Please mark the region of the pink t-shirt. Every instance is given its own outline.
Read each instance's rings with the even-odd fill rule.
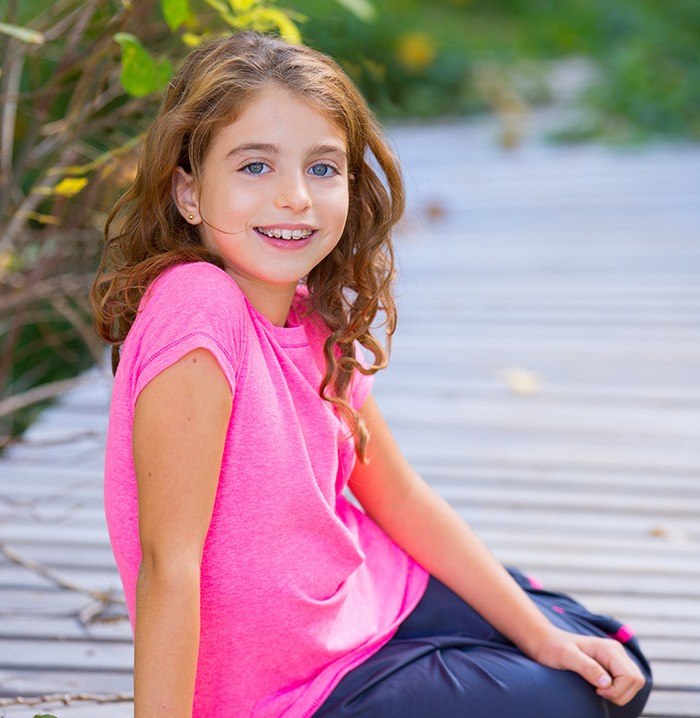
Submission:
[[[205,540],[201,570],[201,627],[193,717],[241,716],[299,718],[312,716],[344,675],[386,644],[423,595],[430,575],[342,494],[355,461],[353,442],[347,438],[347,426],[317,393],[321,378],[323,327],[311,317],[301,319],[306,290],[299,287],[285,328],[274,325],[251,305],[232,277],[214,265],[199,261],[168,268],[149,287],[124,343],[113,387],[106,446],[104,500],[109,535],[125,593],[132,632],[135,628],[135,588],[141,556],[138,528],[137,490],[131,438],[135,400],[149,381],[194,348],[204,347],[213,354],[231,386],[233,402],[211,522]],[[370,391],[372,378],[354,372],[350,401],[358,409]]]

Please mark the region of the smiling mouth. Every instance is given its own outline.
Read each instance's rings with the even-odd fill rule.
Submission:
[[[259,227],[254,228],[257,233],[270,239],[280,239],[286,241],[299,241],[307,239],[315,235],[318,230],[265,230]]]

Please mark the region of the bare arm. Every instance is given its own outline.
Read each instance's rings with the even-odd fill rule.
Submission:
[[[370,432],[368,447],[369,464],[357,463],[347,484],[369,516],[399,545],[431,574],[451,589],[531,658],[548,666],[576,671],[592,684],[597,685],[599,694],[620,705],[629,701],[645,683],[642,674],[617,641],[569,633],[556,628],[542,613],[452,507],[426,484],[404,458],[374,400],[370,395],[360,411]],[[599,683],[599,679],[608,680],[607,684]],[[615,679],[610,686],[610,675]]]
[[[368,447],[369,465],[357,463],[349,481],[349,487],[365,510],[386,533],[430,573],[460,596],[501,632],[526,651],[535,638],[550,631],[552,625],[522,591],[466,523],[443,498],[434,492],[412,468],[400,451],[371,395],[361,410],[371,435]]]
[[[133,449],[138,488],[139,528],[142,558],[137,584],[134,659],[135,718],[191,718],[199,644],[200,618],[200,567],[204,540],[210,523],[232,403],[231,392],[223,373],[211,353],[203,349],[196,349],[162,372],[146,385],[136,401],[133,431]]]

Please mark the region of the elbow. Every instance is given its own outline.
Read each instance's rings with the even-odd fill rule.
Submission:
[[[201,562],[196,558],[192,558],[155,556],[151,554],[143,554],[139,567],[137,579],[139,583],[160,584],[166,584],[171,587],[184,586],[190,586],[194,582],[199,584],[201,572]]]

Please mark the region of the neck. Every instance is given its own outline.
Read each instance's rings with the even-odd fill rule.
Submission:
[[[239,286],[253,307],[271,321],[273,325],[283,327],[288,317],[296,289],[296,284],[272,286],[268,285],[261,285],[247,278],[231,275]]]

